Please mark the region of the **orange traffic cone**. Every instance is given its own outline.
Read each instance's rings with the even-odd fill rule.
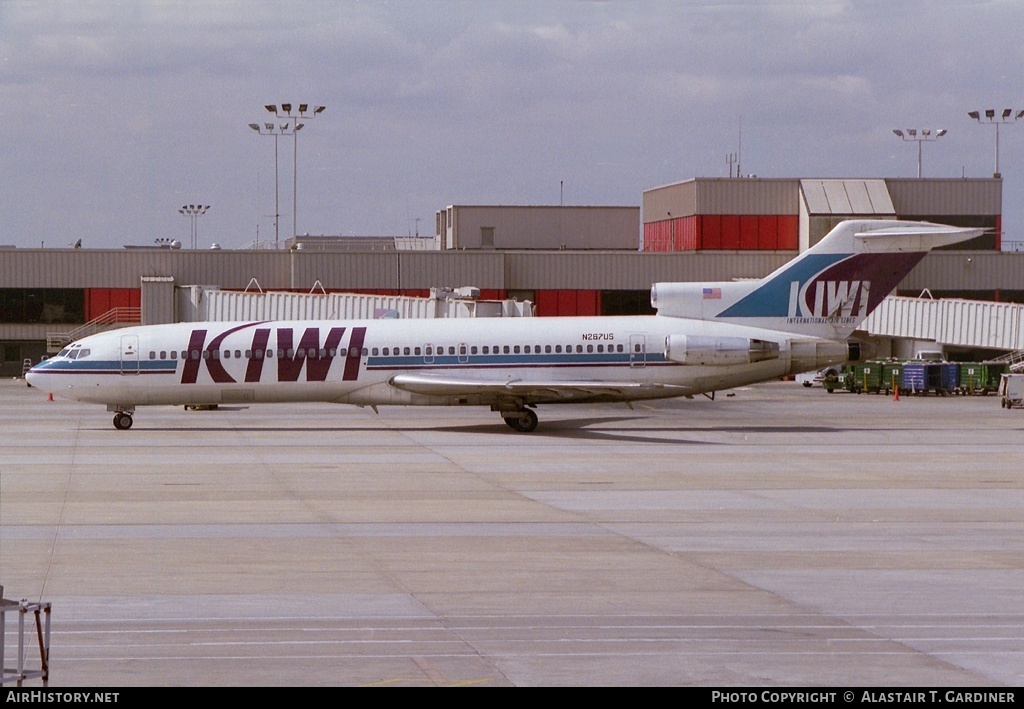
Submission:
[[[898,385],[895,380],[894,376],[892,381],[894,394],[893,401],[899,401],[899,390]]]
[[[54,401],[53,395],[52,392],[50,393],[48,393],[48,401]]]

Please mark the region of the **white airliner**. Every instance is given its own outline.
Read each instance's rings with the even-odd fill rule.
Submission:
[[[315,401],[361,405],[490,406],[516,431],[531,432],[537,427],[536,404],[588,402],[626,402],[709,393],[860,359],[867,353],[858,342],[846,338],[930,249],[979,236],[983,230],[907,221],[863,220],[841,222],[818,244],[759,282],[658,283],[651,290],[655,316],[191,323],[131,327],[86,337],[32,368],[26,376],[31,385],[69,399],[107,405],[117,429],[130,429],[137,406]]]

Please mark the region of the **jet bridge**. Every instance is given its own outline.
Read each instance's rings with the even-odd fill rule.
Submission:
[[[929,297],[916,298],[889,296],[883,300],[877,309],[866,319],[860,328],[875,336],[928,340],[944,345],[993,349],[1020,353],[1024,352],[1024,305],[960,299],[933,299]],[[1011,361],[1015,369],[1024,368],[1024,353]]]

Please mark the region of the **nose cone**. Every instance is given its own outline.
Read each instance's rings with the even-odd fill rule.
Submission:
[[[54,372],[50,369],[48,361],[43,361],[31,368],[25,375],[25,379],[30,386],[50,392],[53,392],[53,388],[55,384],[54,377]]]
[[[30,386],[38,388],[43,388],[43,386],[46,376],[40,365],[36,365],[29,370],[25,375],[25,379]]]

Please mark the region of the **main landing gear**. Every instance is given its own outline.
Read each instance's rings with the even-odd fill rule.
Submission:
[[[127,430],[131,428],[133,423],[133,414],[135,409],[134,405],[121,404],[117,405],[110,404],[107,408],[108,411],[114,411],[113,422],[114,427],[119,430]]]
[[[528,433],[534,431],[538,424],[538,418],[535,412],[529,409],[524,409],[512,412],[502,412],[503,419],[508,426],[519,432]]]

